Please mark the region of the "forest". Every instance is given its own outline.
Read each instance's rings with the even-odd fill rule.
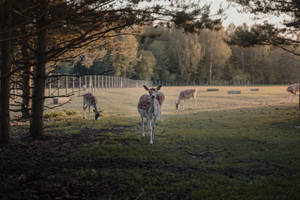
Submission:
[[[167,27],[163,25],[152,25],[139,27],[140,32],[118,36],[110,41],[109,44],[100,44],[90,51],[85,52],[80,58],[71,62],[63,62],[57,65],[56,73],[63,74],[77,74],[81,75],[90,74],[100,74],[125,77],[133,79],[148,80],[179,81],[200,81],[203,83],[227,83],[232,84],[236,83],[265,84],[285,84],[299,81],[299,76],[300,70],[299,65],[300,61],[299,56],[294,55],[272,45],[245,47],[229,44],[228,39],[238,31],[245,30],[249,30],[254,27],[249,27],[245,24],[237,27],[232,23],[227,28],[220,25],[217,30],[204,29],[198,32],[188,33],[181,28],[171,27]],[[300,34],[295,35],[299,40]]]

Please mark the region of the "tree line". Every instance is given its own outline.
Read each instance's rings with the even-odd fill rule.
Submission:
[[[141,33],[133,35],[124,35],[116,37],[113,42],[115,44],[108,47],[96,47],[93,52],[85,54],[80,60],[73,64],[66,62],[59,65],[56,72],[63,74],[67,73],[84,75],[85,74],[105,74],[124,77],[133,79],[150,80],[175,81],[193,81],[198,80],[209,83],[214,81],[239,82],[246,82],[264,84],[275,84],[290,83],[299,80],[300,67],[299,66],[299,56],[292,54],[273,45],[268,45],[248,47],[244,47],[236,45],[232,45],[228,42],[233,35],[241,31],[248,31],[256,26],[250,27],[246,25],[236,27],[231,23],[226,29],[221,26],[217,30],[203,29],[199,32],[187,33],[181,28],[161,26],[146,26],[140,27]],[[300,33],[295,35],[300,41]],[[102,56],[97,57],[95,52]]]

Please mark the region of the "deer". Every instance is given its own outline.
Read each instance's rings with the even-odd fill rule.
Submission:
[[[142,86],[149,92],[149,95],[147,94],[142,95],[139,100],[138,106],[137,106],[141,119],[142,137],[145,137],[144,126],[144,118],[146,118],[148,127],[150,131],[150,142],[151,146],[153,144],[154,136],[154,131],[157,119],[161,119],[161,106],[163,102],[164,98],[164,95],[160,92],[159,91],[161,87],[161,85],[156,88],[151,88],[149,89],[146,85]],[[160,100],[162,101],[160,103],[159,99]]]
[[[164,94],[160,91],[160,89],[162,86],[160,85],[155,88],[156,87],[148,88],[148,87],[144,85],[143,87],[148,91],[150,96],[151,96],[152,93],[155,92],[157,93],[156,98],[158,101],[160,105],[161,108],[163,104],[163,103],[165,99],[165,98]],[[160,112],[159,119],[162,120],[162,116]]]
[[[298,91],[299,94],[300,88],[300,83],[295,83],[287,87],[286,91],[290,94],[289,99],[288,97],[290,103],[296,95]]]
[[[88,120],[90,120],[90,108],[91,106],[95,108],[93,110],[95,115],[95,120],[96,120],[100,117],[100,113],[101,111],[99,112],[97,108],[97,100],[95,96],[91,93],[87,93],[83,95],[83,118],[86,119],[86,110],[88,107]]]
[[[195,103],[196,103],[197,90],[195,89],[189,89],[181,91],[178,97],[178,99],[176,103],[175,101],[176,106],[176,110],[179,110],[180,106],[181,107],[183,111],[184,109],[184,104],[185,100],[187,100],[191,98],[193,98]]]

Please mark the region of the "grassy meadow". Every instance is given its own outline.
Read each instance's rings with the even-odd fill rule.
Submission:
[[[34,142],[22,135],[27,133],[28,127],[26,123],[14,124],[13,129],[13,142],[5,148],[0,148],[0,160],[8,160],[0,169],[0,177],[7,179],[0,184],[0,199],[51,199],[142,199],[146,200],[167,199],[191,199],[220,200],[231,199],[267,200],[300,199],[300,123],[296,97],[293,102],[288,102],[286,86],[246,87],[197,87],[198,92],[196,105],[193,101],[186,101],[185,110],[175,111],[175,105],[179,92],[187,87],[162,87],[162,92],[167,96],[162,109],[163,121],[158,121],[153,145],[149,145],[149,136],[147,128],[145,138],[141,138],[140,119],[137,110],[138,97],[147,92],[142,88],[99,90],[94,94],[98,99],[98,105],[104,114],[98,121],[82,119],[82,97],[77,95],[73,96],[71,102],[61,107],[46,112],[45,129],[45,138]],[[227,94],[227,90],[241,90],[241,94]],[[206,92],[207,88],[219,88],[218,92]],[[259,91],[250,91],[251,88],[259,88]],[[45,103],[51,107],[52,100]]]

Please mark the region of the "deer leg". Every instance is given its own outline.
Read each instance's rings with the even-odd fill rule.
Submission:
[[[293,102],[296,95],[290,94],[288,100],[288,102]]]
[[[182,103],[182,110],[184,110],[184,106],[185,100],[183,100]]]
[[[153,144],[153,131],[152,124],[150,119],[148,119],[148,126],[150,130],[150,144]]]
[[[155,132],[156,118],[155,120],[154,118],[152,125],[152,138],[154,142]]]
[[[144,128],[144,119],[141,115],[141,123],[142,133],[142,137],[145,137]]]
[[[88,106],[88,120],[90,120],[90,106]]]
[[[160,112],[159,116],[159,120],[163,121],[162,114],[161,110]]]
[[[83,105],[83,118],[86,119],[86,111],[87,105]]]

